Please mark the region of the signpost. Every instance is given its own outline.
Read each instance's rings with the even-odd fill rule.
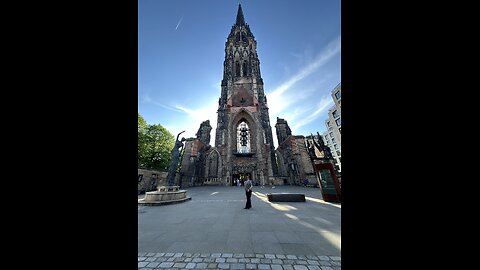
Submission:
[[[327,202],[341,202],[341,193],[340,186],[333,167],[332,163],[321,163],[319,164],[314,164],[314,167],[322,194],[323,200]]]

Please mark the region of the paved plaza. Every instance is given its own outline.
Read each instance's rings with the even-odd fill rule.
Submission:
[[[193,199],[183,203],[158,206],[138,206],[138,269],[160,268],[171,269],[207,268],[212,269],[341,269],[341,204],[323,202],[319,188],[292,186],[260,187],[256,186],[252,195],[252,209],[243,209],[246,201],[244,187],[205,186],[187,188],[187,195]],[[305,193],[306,202],[267,202],[267,193]]]

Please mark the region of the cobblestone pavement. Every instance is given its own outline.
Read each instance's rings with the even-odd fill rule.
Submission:
[[[270,254],[266,254],[252,253],[248,254],[240,253],[146,253],[138,253],[138,269],[150,270],[153,269],[245,269],[298,270],[337,270],[341,269],[341,256],[318,256],[310,255],[306,256],[298,255]]]

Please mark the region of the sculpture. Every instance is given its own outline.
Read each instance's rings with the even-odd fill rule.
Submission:
[[[169,169],[167,179],[169,185],[172,186],[174,185],[175,177],[178,164],[180,155],[180,148],[183,147],[183,142],[186,139],[182,137],[182,139],[178,140],[180,134],[186,131],[181,131],[177,136],[175,144],[171,152],[171,160]]]

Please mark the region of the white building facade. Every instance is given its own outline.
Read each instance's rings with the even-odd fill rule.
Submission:
[[[328,120],[325,121],[327,131],[322,134],[323,139],[325,144],[330,148],[333,156],[341,172],[341,82],[331,92],[332,99],[334,100],[335,105],[329,109],[328,114]]]

